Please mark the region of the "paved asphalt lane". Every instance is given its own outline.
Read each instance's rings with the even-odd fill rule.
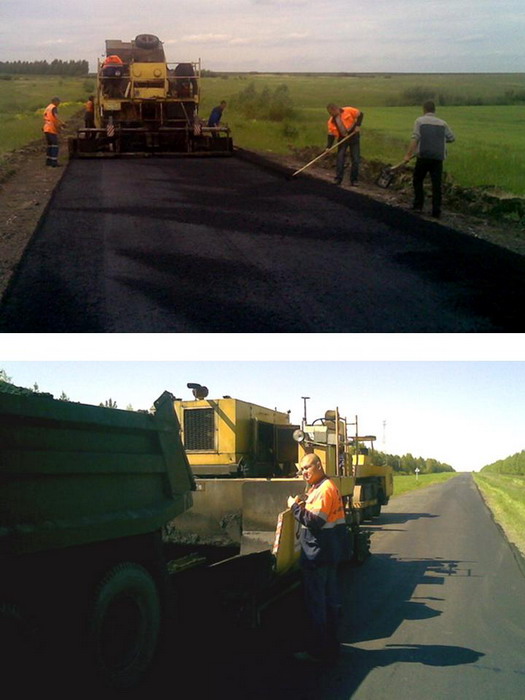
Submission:
[[[255,631],[233,625],[231,611],[213,598],[214,588],[207,578],[186,588],[174,585],[174,602],[178,612],[169,627],[152,673],[141,687],[125,693],[95,694],[101,698],[140,700],[176,695],[199,700],[225,699],[232,700],[392,700],[515,700],[522,698],[525,685],[525,569],[494,522],[469,474],[461,474],[445,483],[393,498],[378,518],[365,525],[370,531],[372,556],[360,567],[343,566],[339,574],[343,598],[342,652],[338,661],[328,664],[300,663],[291,654],[304,646],[305,619],[300,588],[263,611],[261,628]],[[68,668],[55,658],[39,673],[25,674],[37,683],[37,691],[52,691],[62,697],[93,698],[93,692],[83,695],[90,682],[86,674],[68,678]]]
[[[466,332],[523,331],[525,258],[333,185],[304,176],[288,181],[284,175],[239,159],[156,159],[134,160],[72,160],[6,294],[0,310],[0,330],[7,332]]]
[[[525,573],[480,497],[471,475],[460,474],[448,482],[394,498],[369,528],[372,532],[371,545],[373,555],[361,568],[342,571],[345,616],[342,636],[343,648],[340,661],[328,667],[297,662],[279,657],[278,641],[284,634],[297,649],[300,644],[300,621],[292,609],[281,608],[275,616],[274,638],[269,657],[260,656],[265,665],[247,664],[244,672],[231,673],[230,687],[235,687],[239,698],[246,697],[254,700],[296,698],[303,700],[429,700],[450,700],[456,698],[487,700],[514,700],[525,695]]]
[[[461,474],[445,483],[393,498],[378,518],[365,525],[371,533],[372,556],[360,568],[345,567],[339,572],[344,604],[341,657],[329,665],[295,662],[291,653],[304,645],[305,620],[299,589],[264,611],[260,632],[239,631],[229,627],[229,619],[214,616],[218,607],[212,603],[212,588],[194,589],[178,603],[186,610],[187,622],[173,626],[173,641],[149,682],[129,698],[159,697],[185,683],[193,700],[228,698],[232,700],[416,700],[515,700],[522,697],[525,686],[525,565],[516,557],[481,498],[470,474]]]

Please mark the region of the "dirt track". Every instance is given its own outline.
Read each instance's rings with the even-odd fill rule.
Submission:
[[[237,159],[161,159],[70,162],[1,307],[0,330],[7,332],[470,332],[522,331],[525,258],[437,223],[315,178],[303,177],[290,181],[284,174]]]

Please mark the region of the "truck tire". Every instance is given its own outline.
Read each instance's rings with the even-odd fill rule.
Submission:
[[[154,580],[147,570],[138,564],[126,562],[118,564],[108,571],[98,585],[93,601],[89,622],[89,641],[96,673],[104,684],[114,689],[127,689],[136,686],[147,672],[153,660],[159,639],[160,627],[160,602],[159,593]]]
[[[136,36],[135,41],[135,47],[142,49],[151,50],[155,49],[159,46],[160,42],[159,38],[157,36],[148,34],[141,34]]]
[[[373,506],[373,517],[377,517],[380,515],[381,511],[381,506],[384,500],[384,495],[382,491],[380,490],[377,494],[377,502],[375,506]]]

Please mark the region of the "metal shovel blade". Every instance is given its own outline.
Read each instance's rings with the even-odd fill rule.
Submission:
[[[388,188],[392,182],[395,176],[395,172],[391,168],[387,168],[382,171],[376,182],[377,185],[382,188]]]

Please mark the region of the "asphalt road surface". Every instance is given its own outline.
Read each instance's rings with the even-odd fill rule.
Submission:
[[[372,557],[361,567],[341,570],[341,583],[344,596],[344,617],[341,658],[329,667],[300,663],[289,657],[291,651],[301,649],[302,622],[299,595],[280,602],[266,619],[265,641],[228,640],[224,633],[200,624],[200,644],[191,645],[200,673],[193,674],[195,698],[230,697],[258,700],[294,698],[298,700],[392,700],[448,700],[458,698],[514,700],[522,696],[525,685],[525,573],[483,502],[470,474],[460,474],[451,481],[392,499],[379,518],[372,521]]]
[[[126,698],[130,700],[171,697],[198,700],[350,700],[516,700],[522,698],[525,685],[525,567],[494,522],[469,474],[460,474],[447,482],[394,498],[381,515],[366,526],[371,532],[371,557],[360,567],[344,566],[339,570],[344,612],[340,657],[330,664],[302,663],[293,659],[293,652],[304,648],[305,618],[300,587],[263,610],[260,629],[252,630],[235,624],[214,600],[214,588],[206,572],[199,584],[183,588],[174,580],[173,592],[178,612],[166,633],[153,671],[139,689],[115,694],[87,691],[91,681],[85,674],[71,673],[60,656],[53,655],[35,673],[43,649],[27,660],[16,687],[25,681],[42,693],[75,698]],[[241,574],[236,584],[250,584]]]
[[[236,157],[207,159],[72,160],[30,244],[0,308],[0,331],[10,332],[523,332],[525,258],[350,191],[307,177],[288,179],[283,174]]]
[[[237,630],[211,606],[213,588],[192,589],[180,603],[187,619],[172,629],[172,643],[167,645],[155,671],[145,686],[131,694],[132,699],[162,697],[169,691],[176,695],[181,687],[192,700],[230,699],[241,700],[449,700],[459,698],[481,700],[515,700],[524,696],[525,675],[525,568],[494,522],[469,474],[460,474],[447,482],[394,498],[370,528],[372,556],[360,567],[344,567],[339,571],[344,605],[341,656],[329,665],[297,662],[292,654],[303,647],[305,620],[300,589],[275,603],[263,615],[261,629],[255,632]]]
[[[199,625],[199,641],[190,647],[197,671],[193,675],[193,698],[227,697],[256,700],[295,698],[299,700],[429,700],[448,700],[458,698],[513,700],[523,696],[525,685],[525,573],[483,502],[470,474],[460,474],[448,482],[394,498],[370,528],[373,555],[361,568],[347,568],[341,572],[345,614],[342,635],[343,645],[340,660],[329,666],[299,663],[290,657],[290,652],[301,648],[302,617],[297,595],[279,603],[266,619],[265,642],[253,643],[242,637],[235,643],[220,630],[209,630],[205,622]],[[195,610],[200,608],[199,600],[194,600]]]

